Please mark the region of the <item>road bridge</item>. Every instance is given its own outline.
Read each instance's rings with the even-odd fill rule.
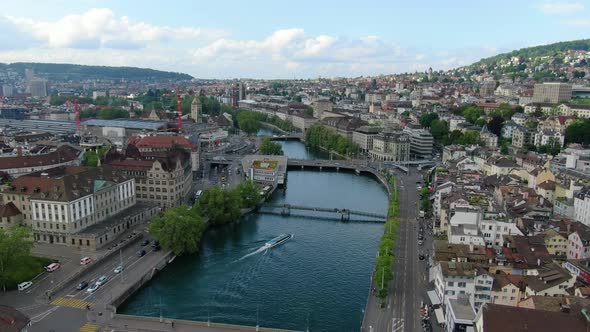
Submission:
[[[343,208],[334,208],[314,207],[288,204],[278,205],[265,204],[260,207],[259,212],[264,213],[278,214],[287,216],[291,214],[293,210],[298,211],[305,211],[325,213],[338,218],[343,221],[347,221],[356,220],[355,217],[361,217],[370,218],[371,220],[364,219],[363,221],[377,221],[386,222],[387,216],[383,214],[354,210]]]

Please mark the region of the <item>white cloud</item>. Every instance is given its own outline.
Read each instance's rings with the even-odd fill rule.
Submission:
[[[585,6],[582,4],[577,2],[573,3],[565,2],[546,2],[539,5],[538,9],[544,13],[549,14],[566,14],[579,12],[584,10]]]
[[[126,16],[117,18],[111,9],[104,8],[98,9],[94,8],[84,13],[67,15],[56,21],[40,21],[26,18],[7,16],[0,17],[1,20],[12,25],[23,33],[27,33],[47,46],[53,48],[71,47],[76,48],[137,48],[144,47],[150,44],[172,40],[212,40],[227,34],[223,31],[219,30],[188,27],[180,27],[158,26],[139,21],[135,21]]]
[[[563,21],[562,23],[566,25],[575,26],[579,26],[583,27],[590,26],[590,19],[575,19],[571,20]]]

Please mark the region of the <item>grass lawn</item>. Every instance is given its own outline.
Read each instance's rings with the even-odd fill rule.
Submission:
[[[48,258],[30,256],[20,259],[16,265],[9,268],[7,275],[6,289],[16,289],[18,284],[25,281],[29,281],[40,273],[44,271],[45,266],[50,264],[55,261]]]

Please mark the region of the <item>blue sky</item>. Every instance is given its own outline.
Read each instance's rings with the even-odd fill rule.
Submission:
[[[573,39],[590,38],[590,1],[411,1],[259,1],[131,1],[65,0],[43,1],[22,0],[4,3],[0,15],[0,62],[32,61],[111,65],[129,65],[185,72],[201,78],[298,78],[373,75],[432,69],[447,69],[467,64],[485,57],[517,48]]]

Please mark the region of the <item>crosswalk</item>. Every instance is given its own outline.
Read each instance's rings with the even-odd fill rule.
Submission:
[[[404,331],[404,319],[402,318],[393,318],[392,321],[392,327],[391,332],[395,332]]]
[[[94,303],[86,301],[74,298],[70,298],[60,297],[51,302],[52,306],[53,305],[69,307],[81,309],[86,309],[88,305],[89,306],[93,306],[91,305]]]
[[[96,324],[92,323],[86,323],[85,325],[80,328],[79,332],[96,332],[99,328],[100,326]]]

